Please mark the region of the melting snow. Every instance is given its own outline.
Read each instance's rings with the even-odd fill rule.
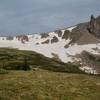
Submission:
[[[57,54],[60,59],[64,62],[70,62],[68,61],[73,62],[75,60],[79,60],[73,57],[74,56],[77,54],[81,54],[80,53],[85,50],[86,51],[90,52],[94,54],[100,54],[100,52],[97,51],[92,48],[96,48],[100,49],[100,43],[96,44],[79,45],[76,44],[72,45],[71,45],[67,48],[65,48],[63,47],[71,41],[70,39],[64,40],[66,39],[62,39],[62,37],[60,37],[54,32],[50,32],[49,35],[49,37],[45,38],[41,38],[41,35],[38,34],[34,35],[28,35],[29,38],[29,42],[27,42],[24,44],[17,40],[15,36],[14,39],[15,40],[7,40],[6,41],[5,37],[0,37],[0,47],[4,47],[17,48],[21,50],[31,50],[42,54],[46,56],[51,58],[53,57],[52,53]],[[51,40],[55,35],[58,39],[58,42],[51,44],[51,43],[50,41],[49,44],[41,44],[41,42],[43,42],[47,40],[48,38],[51,41]],[[62,36],[63,36],[65,30],[62,30]],[[68,30],[70,30],[76,27],[75,25],[75,27],[72,27]],[[39,45],[36,45],[36,43],[39,43]],[[4,38],[5,40],[3,40]]]
[[[71,27],[66,29],[69,30],[71,33],[73,29],[77,27],[75,26]]]
[[[85,67],[80,67],[81,70],[84,71],[89,74],[99,74],[96,72],[97,71],[92,68],[87,66],[83,66]]]

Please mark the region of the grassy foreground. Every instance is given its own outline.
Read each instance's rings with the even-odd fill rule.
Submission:
[[[37,69],[39,70],[33,71],[34,70],[28,71],[9,71],[9,73],[5,74],[0,74],[0,100],[100,100],[100,77],[98,76],[92,76],[80,74],[72,74],[66,73],[54,72],[43,70]]]

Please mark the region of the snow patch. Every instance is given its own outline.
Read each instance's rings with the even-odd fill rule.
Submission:
[[[92,68],[87,66],[83,66],[85,67],[80,67],[81,70],[89,74],[99,74],[96,72],[97,71]]]
[[[66,29],[69,30],[71,33],[73,29],[77,27],[75,26],[71,27]]]
[[[68,44],[71,40],[70,39],[64,40],[66,39],[62,39],[62,37],[60,37],[54,32],[49,32],[51,33],[47,33],[50,35],[46,38],[41,38],[41,35],[39,34],[28,35],[29,39],[29,42],[25,42],[25,44],[21,43],[21,41],[18,41],[18,40],[15,36],[13,40],[6,40],[6,37],[0,37],[0,47],[4,47],[17,48],[21,50],[29,50],[37,52],[43,54],[43,55],[51,58],[53,57],[52,53],[54,53],[58,55],[59,59],[62,59],[60,60],[67,63],[68,62],[73,62],[77,60],[78,61],[79,59],[75,57],[77,54],[81,54],[82,50],[83,52],[84,50],[89,52],[93,54],[100,54],[100,43],[96,44],[91,44],[81,45],[75,44],[71,45],[67,48],[64,48],[64,46]],[[52,45],[50,41],[49,44],[42,44],[42,42],[46,41],[48,39],[51,41],[51,38],[52,40],[55,35],[57,37],[59,41],[55,43],[52,43]],[[60,30],[62,31],[62,35],[63,37],[63,35],[65,31],[66,30]],[[98,48],[98,50],[92,49],[94,48]],[[36,43],[39,43],[39,45],[36,45]],[[73,29],[72,27],[71,29]]]

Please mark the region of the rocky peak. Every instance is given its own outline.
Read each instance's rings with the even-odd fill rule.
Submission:
[[[100,39],[100,17],[95,18],[92,14],[91,17],[91,18],[88,24],[88,27],[87,28],[89,32],[97,37],[99,37]]]

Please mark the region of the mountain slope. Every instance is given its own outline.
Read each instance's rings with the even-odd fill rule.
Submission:
[[[52,58],[53,59],[44,56],[35,52],[31,51],[26,51],[14,49],[2,48],[0,48],[0,69],[3,68],[1,69],[12,70],[27,70],[34,69],[32,70],[37,69],[43,69],[52,71],[57,72],[61,72],[76,73],[85,73],[79,69],[79,66],[74,65],[70,63],[68,64],[64,63],[60,61],[58,61]]]
[[[55,32],[46,33],[38,34],[28,35],[24,35],[13,37],[0,37],[0,47],[19,48],[17,49],[24,50],[29,50],[37,52],[44,55],[44,56],[57,59],[62,61],[66,63],[69,62],[73,62],[73,63],[77,62],[82,63],[82,58],[80,58],[76,56],[80,54],[84,51],[86,51],[93,54],[94,55],[100,55],[100,42],[99,38],[100,28],[100,17],[95,18],[92,16],[91,15],[91,20],[88,22],[79,24],[65,29],[55,31]],[[95,71],[96,73],[98,72],[96,71]],[[97,70],[96,68],[95,70]]]

